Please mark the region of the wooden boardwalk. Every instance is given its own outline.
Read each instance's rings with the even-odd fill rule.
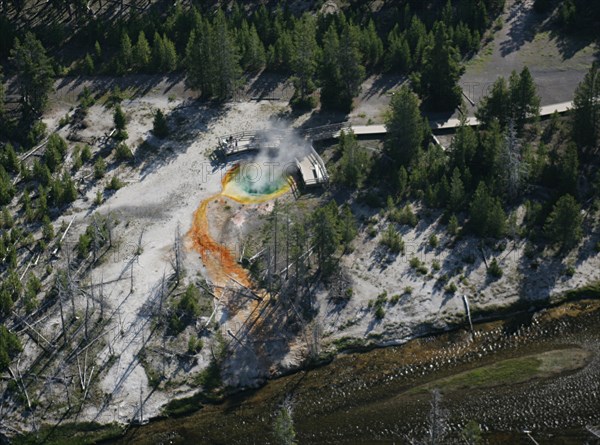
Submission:
[[[306,138],[313,140],[319,140],[334,139],[339,137],[342,131],[352,131],[357,136],[367,137],[384,135],[388,132],[384,124],[366,125],[352,125],[348,123],[338,123],[309,129],[302,131]],[[540,117],[551,116],[555,112],[561,114],[572,108],[572,102],[564,102],[540,107]],[[461,123],[460,119],[452,118],[444,121],[436,120],[431,120],[430,124],[432,131],[441,130],[450,130],[459,127]],[[466,125],[471,126],[478,126],[479,122],[476,117],[466,117]]]

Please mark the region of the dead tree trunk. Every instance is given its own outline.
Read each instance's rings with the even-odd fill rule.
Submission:
[[[109,248],[112,247],[113,224],[113,222],[112,215],[108,215],[106,219],[105,226],[107,234],[108,240]]]
[[[58,297],[60,313],[62,330],[63,334],[63,342],[66,344],[67,339],[67,335],[65,322],[63,302],[64,290],[64,286],[62,282],[61,281],[61,277],[57,280],[58,292]]]
[[[85,298],[85,317],[83,321],[85,339],[87,342],[88,338],[88,323],[90,316],[90,299],[88,295],[86,293]],[[92,292],[94,292],[94,287],[92,283]]]
[[[144,231],[144,229],[143,228],[138,239],[138,242],[135,253],[136,256],[140,256],[142,252],[143,248],[142,246],[142,242]]]
[[[133,271],[134,262],[132,260],[130,263],[130,294],[133,293],[134,290]]]
[[[183,269],[182,246],[180,228],[179,223],[176,229],[174,243],[174,254],[173,267],[175,275],[175,282],[178,286],[183,275]]]

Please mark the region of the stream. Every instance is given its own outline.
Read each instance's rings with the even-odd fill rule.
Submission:
[[[534,443],[522,432],[527,429],[539,444],[600,444],[586,429],[587,425],[600,425],[600,300],[581,300],[534,313],[522,313],[497,321],[475,324],[475,337],[463,329],[410,341],[401,346],[374,349],[367,352],[339,354],[330,364],[271,380],[260,389],[241,392],[230,396],[223,403],[203,405],[197,412],[183,417],[157,420],[143,426],[131,428],[124,437],[113,443],[132,444],[257,444],[275,443],[271,434],[275,413],[284,399],[289,396],[293,402],[293,418],[299,444],[400,444],[426,437],[432,389],[439,388],[442,394],[442,406],[447,418],[444,444],[465,443],[461,435],[467,422],[473,421],[480,425],[485,443],[494,444],[517,443]]]

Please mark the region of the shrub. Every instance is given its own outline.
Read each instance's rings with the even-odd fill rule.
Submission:
[[[495,258],[491,261],[491,262],[488,268],[488,274],[494,278],[498,278],[502,277],[503,273],[502,269]]]
[[[449,234],[454,236],[458,233],[459,229],[459,225],[457,217],[454,214],[450,217],[447,228]]]
[[[118,131],[125,130],[126,124],[126,118],[124,113],[120,105],[117,105],[114,112],[113,117],[114,122],[116,130]]]
[[[98,157],[98,158],[94,164],[94,177],[97,179],[104,177],[106,169],[106,164],[105,160],[101,157]]]
[[[404,294],[411,295],[413,291],[413,288],[410,286],[406,286],[404,289]]]
[[[347,287],[344,293],[344,295],[346,300],[350,300],[352,298],[353,294],[353,288],[351,287]]]
[[[97,190],[96,195],[94,200],[94,204],[98,206],[102,204],[103,200],[103,193],[99,190]]]
[[[82,162],[86,162],[90,160],[92,156],[90,146],[86,144],[83,147],[80,154]]]
[[[375,312],[375,317],[379,320],[383,319],[385,316],[385,310],[382,306],[378,306]]]
[[[164,115],[161,110],[157,110],[154,117],[153,124],[153,132],[156,137],[160,138],[164,138],[169,135],[169,130],[166,119]]]
[[[22,350],[21,344],[17,336],[9,331],[4,325],[0,325],[0,371],[6,370],[11,360],[16,354]]]
[[[79,96],[80,103],[81,107],[85,109],[90,107],[91,106],[95,103],[95,100],[91,93],[91,91],[89,87],[85,86]]]
[[[384,232],[379,243],[385,246],[393,253],[397,254],[404,251],[404,242],[399,232],[390,224]]]
[[[439,271],[441,268],[440,262],[437,260],[433,260],[432,265],[432,269],[436,271]]]
[[[415,213],[414,213],[409,203],[401,210],[395,209],[390,213],[390,220],[391,220],[400,224],[407,225],[414,227],[418,224],[418,219]]]
[[[557,201],[548,217],[544,226],[544,230],[549,239],[553,242],[561,245],[561,249],[568,249],[574,247],[581,240],[583,233],[582,227],[583,219],[581,215],[581,206],[573,196],[569,195],[564,195]]]
[[[109,183],[106,187],[109,190],[118,190],[124,185],[116,175],[112,177]]]
[[[374,238],[377,234],[377,230],[373,224],[369,224],[367,230],[367,234],[372,238]]]
[[[127,161],[132,159],[133,155],[130,149],[126,143],[122,142],[117,145],[117,146],[115,150],[115,155],[117,160],[122,161]]]
[[[457,285],[453,282],[452,282],[448,284],[445,289],[446,291],[447,292],[452,294],[456,292],[458,290]]]
[[[435,248],[437,248],[439,244],[439,242],[438,237],[434,234],[432,234],[429,238],[429,243],[430,247]]]
[[[195,354],[199,352],[200,352],[203,347],[203,343],[202,339],[198,338],[197,337],[192,335],[189,339],[188,344],[188,353],[191,354]]]

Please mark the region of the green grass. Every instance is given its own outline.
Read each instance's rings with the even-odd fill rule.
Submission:
[[[526,358],[506,360],[487,367],[478,368],[468,372],[451,377],[442,381],[442,388],[447,390],[468,389],[502,385],[523,381],[535,376],[541,364],[541,360],[533,357],[526,357]]]
[[[584,298],[600,298],[600,281],[596,281],[572,290],[565,292],[564,296],[566,300],[574,300]]]
[[[189,414],[198,410],[202,407],[202,403],[205,399],[201,393],[198,393],[190,397],[180,399],[176,399],[171,401],[167,403],[163,409],[162,413],[167,416],[172,417],[178,417],[183,416]]]
[[[587,352],[577,348],[551,351],[540,354],[505,360],[492,364],[433,381],[410,390],[409,393],[422,393],[427,392],[434,388],[438,388],[445,392],[449,392],[518,384],[537,378],[542,378],[579,368],[585,364]]]
[[[70,423],[57,426],[42,426],[37,433],[29,433],[19,436],[13,438],[11,443],[18,445],[34,445],[38,444],[51,445],[82,445],[93,444],[120,437],[124,431],[123,427],[117,424],[102,425],[92,422],[82,422],[80,423]]]

